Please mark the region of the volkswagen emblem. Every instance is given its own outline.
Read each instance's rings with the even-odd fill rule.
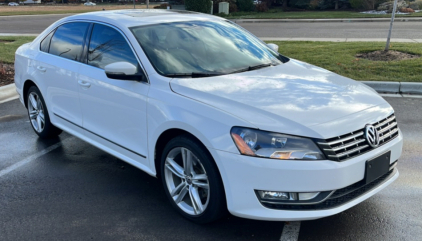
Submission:
[[[378,147],[380,140],[380,136],[378,132],[374,126],[372,125],[366,125],[365,128],[365,137],[371,147],[375,148]]]

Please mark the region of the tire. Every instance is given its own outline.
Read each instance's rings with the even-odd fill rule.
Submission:
[[[181,135],[169,141],[165,147],[161,156],[160,176],[162,180],[166,195],[174,208],[184,217],[193,222],[202,224],[214,221],[224,216],[227,212],[226,201],[223,184],[218,170],[214,161],[206,149],[196,140],[187,135]],[[191,165],[185,165],[186,160],[191,160]],[[192,167],[184,169],[185,166]]]
[[[44,139],[57,137],[62,131],[62,130],[54,126],[50,121],[49,114],[46,105],[42,96],[39,90],[36,86],[31,86],[27,93],[27,104],[28,116],[32,127],[35,132],[39,137]]]

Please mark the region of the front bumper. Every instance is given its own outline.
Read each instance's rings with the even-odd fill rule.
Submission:
[[[394,163],[401,156],[403,141],[401,132],[398,137],[388,143],[369,152],[343,162],[338,162],[326,160],[318,161],[285,161],[270,159],[251,157],[221,151],[217,151],[219,165],[225,187],[228,209],[233,215],[246,218],[262,220],[285,221],[308,220],[321,218],[339,213],[367,199],[393,182],[400,175],[395,168],[388,177],[361,193],[338,205],[322,209],[281,210],[277,207],[265,206],[258,200],[254,190],[264,190],[288,192],[313,192],[330,191],[342,189],[363,180],[365,173],[365,165],[367,161],[386,152],[391,151],[390,165]]]

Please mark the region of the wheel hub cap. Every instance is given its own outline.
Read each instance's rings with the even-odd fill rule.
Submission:
[[[191,185],[192,183],[192,177],[188,176],[187,175],[185,179],[188,185]]]

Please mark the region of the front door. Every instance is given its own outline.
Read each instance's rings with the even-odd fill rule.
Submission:
[[[127,156],[143,165],[147,165],[146,159],[147,151],[147,128],[146,117],[147,95],[149,88],[149,83],[140,81],[108,79],[104,71],[104,67],[109,64],[117,62],[128,62],[138,67],[138,72],[143,73],[138,61],[132,49],[121,32],[112,27],[100,24],[94,24],[88,49],[87,60],[87,64],[82,66],[79,71],[78,79],[80,98],[83,115],[83,127],[89,134],[101,139],[101,143],[108,143],[108,148],[114,148],[117,153],[123,153]]]

